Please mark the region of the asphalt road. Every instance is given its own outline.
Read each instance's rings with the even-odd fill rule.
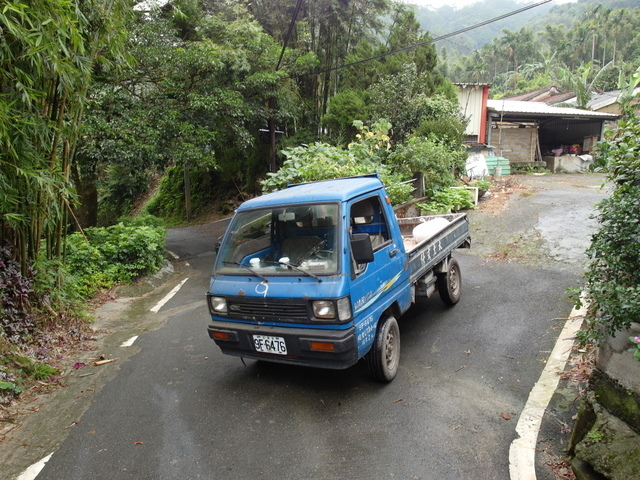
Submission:
[[[593,206],[605,194],[597,188],[603,179],[589,174],[524,178],[530,190],[511,194],[508,209],[499,214],[472,212],[472,249],[457,252],[463,275],[463,295],[458,305],[447,309],[437,296],[417,303],[401,320],[402,355],[398,376],[388,386],[373,382],[362,362],[345,371],[330,371],[242,360],[222,355],[206,333],[208,317],[204,299],[212,264],[212,249],[220,226],[211,225],[170,231],[167,247],[181,258],[167,283],[151,295],[122,304],[105,324],[111,333],[104,342],[107,355],[119,358],[110,373],[66,402],[77,402],[78,408],[60,408],[67,418],[50,424],[68,426],[49,436],[34,427],[16,431],[12,443],[35,446],[23,451],[26,458],[40,458],[55,451],[37,479],[326,479],[509,479],[509,446],[514,439],[516,422],[570,311],[565,289],[578,285],[594,221],[589,219]],[[148,309],[187,277],[182,289],[155,314]],[[121,341],[132,335],[139,335],[133,347],[119,347]]]

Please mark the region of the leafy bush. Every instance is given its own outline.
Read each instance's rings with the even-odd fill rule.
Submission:
[[[456,150],[460,147],[465,139],[465,129],[468,122],[460,111],[457,101],[448,98],[442,94],[437,94],[431,97],[427,97],[422,100],[421,109],[421,119],[419,125],[413,132],[413,136],[422,137],[433,137],[437,138],[442,142]]]
[[[598,339],[603,330],[610,334],[614,334],[622,329],[629,327],[632,322],[640,322],[640,228],[640,146],[640,121],[636,115],[627,115],[620,123],[620,128],[616,136],[605,141],[598,147],[599,153],[607,158],[608,179],[614,186],[611,196],[599,203],[599,229],[593,236],[591,245],[587,251],[591,261],[586,273],[586,290],[591,306],[591,311],[587,318],[587,330],[581,334],[583,341]]]
[[[476,179],[469,183],[469,186],[476,187],[479,189],[479,192],[485,192],[489,190],[491,188],[492,184],[491,182],[485,179]]]
[[[328,112],[322,117],[322,125],[330,129],[332,137],[339,139],[352,139],[358,133],[356,128],[353,124],[353,120],[365,116],[366,106],[363,92],[351,90],[346,90],[335,95],[331,98],[328,108]]]
[[[405,144],[397,146],[397,150],[390,155],[390,162],[399,169],[410,173],[417,172],[423,172],[425,186],[425,196],[432,197],[438,192],[456,184],[458,178],[464,172],[466,155],[465,151],[461,144],[457,148],[453,148],[448,144],[431,135],[427,137],[412,136]]]
[[[464,188],[451,188],[436,192],[428,203],[418,204],[418,206],[423,212],[431,214],[446,214],[452,211],[457,211],[465,209],[471,209],[475,208],[472,197],[471,192]]]
[[[24,389],[23,383],[28,380],[33,380],[40,381],[47,380],[58,372],[56,368],[40,361],[24,356],[12,354],[0,356],[0,404],[7,404],[17,397]]]
[[[262,183],[263,191],[268,192],[284,188],[288,184],[339,178],[373,173],[377,171],[381,178],[391,199],[392,203],[397,204],[408,200],[411,196],[412,186],[401,183],[411,177],[397,172],[383,162],[390,147],[387,132],[391,126],[388,122],[381,121],[373,125],[371,130],[360,122],[353,122],[360,132],[357,136],[357,140],[351,144],[345,149],[324,143],[311,144],[287,149],[282,152],[287,158],[278,172],[270,174]]]
[[[546,164],[542,162],[528,163],[521,164],[516,162],[511,164],[511,174],[520,174],[543,173],[550,173],[546,166]]]
[[[148,216],[138,220],[129,220],[104,228],[93,227],[85,230],[86,238],[77,232],[68,237],[66,263],[69,272],[85,296],[91,295],[97,288],[106,287],[120,283],[128,283],[140,277],[158,271],[164,258],[165,230],[154,217]]]
[[[24,388],[19,383],[16,377],[13,373],[4,371],[0,367],[0,404],[8,404],[22,392]]]

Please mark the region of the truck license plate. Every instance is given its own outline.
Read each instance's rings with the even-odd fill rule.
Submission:
[[[282,355],[286,355],[287,351],[286,344],[284,338],[280,337],[267,336],[261,335],[253,335],[253,339],[255,348],[258,352],[268,353]]]

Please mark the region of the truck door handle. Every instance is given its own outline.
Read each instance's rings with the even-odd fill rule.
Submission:
[[[389,256],[392,258],[397,255],[400,251],[400,250],[396,248],[389,251]]]

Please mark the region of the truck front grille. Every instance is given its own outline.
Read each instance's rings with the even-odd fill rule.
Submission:
[[[302,322],[309,322],[309,316],[306,301],[299,301],[288,299],[267,299],[263,300],[255,299],[249,299],[241,297],[227,298],[229,317],[246,320],[269,321]]]

